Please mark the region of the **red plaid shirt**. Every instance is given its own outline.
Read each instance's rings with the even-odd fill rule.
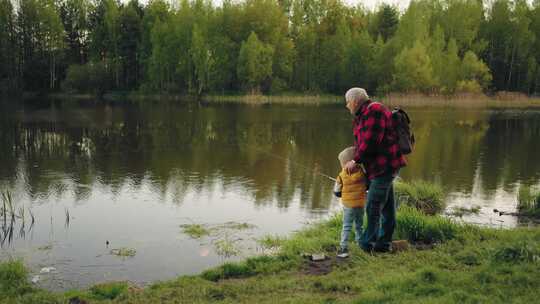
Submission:
[[[381,175],[390,173],[394,174],[402,167],[406,166],[406,160],[399,148],[397,141],[397,134],[393,127],[391,111],[380,103],[374,103],[368,107],[372,100],[362,104],[355,117],[353,124],[353,133],[355,137],[355,144],[357,148],[355,158],[355,162],[364,164],[369,180]]]

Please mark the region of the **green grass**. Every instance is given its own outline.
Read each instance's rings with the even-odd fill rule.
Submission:
[[[184,224],[186,225],[181,225],[183,232],[192,238],[197,239],[210,235],[211,231],[207,228],[200,224]]]
[[[123,248],[113,249],[110,250],[110,254],[113,255],[121,257],[134,257],[136,254],[136,250],[132,248],[131,248],[121,247]]]
[[[394,183],[395,196],[398,203],[414,207],[428,214],[434,214],[439,213],[445,209],[444,194],[442,187],[440,185],[420,180],[409,182],[400,181]]]
[[[518,193],[518,210],[520,215],[530,216],[535,217],[540,217],[540,191],[538,190],[536,191],[527,186],[520,186]]]
[[[75,298],[92,303],[536,303],[538,295],[537,289],[540,284],[540,228],[494,229],[462,224],[438,215],[430,216],[410,206],[402,205],[398,211],[398,222],[395,237],[413,242],[412,249],[395,254],[367,254],[351,244],[351,257],[344,262],[331,264],[331,271],[324,275],[309,275],[309,262],[301,256],[306,253],[322,252],[334,258],[338,243],[341,224],[341,214],[337,214],[324,221],[313,224],[287,238],[269,237],[263,239],[261,243],[279,249],[275,255],[252,257],[240,262],[226,264],[208,270],[197,276],[184,276],[174,280],[156,283],[142,290],[131,290],[126,283],[110,283],[98,285],[84,291],[73,291],[61,294],[51,293],[31,287],[27,281],[27,272],[20,261],[11,261],[0,264],[0,303],[69,303],[70,299]],[[426,249],[415,244],[433,244]]]
[[[102,300],[115,299],[120,295],[127,292],[128,288],[128,284],[124,282],[113,282],[109,283],[99,284],[90,288],[89,292],[90,294],[90,298],[97,300]]]

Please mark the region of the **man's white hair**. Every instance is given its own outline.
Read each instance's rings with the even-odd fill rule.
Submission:
[[[370,98],[369,97],[365,89],[356,87],[350,89],[346,92],[345,97],[346,102],[353,101],[357,101],[362,102],[366,101]]]

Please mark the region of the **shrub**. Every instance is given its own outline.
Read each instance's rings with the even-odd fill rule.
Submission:
[[[7,262],[0,263],[0,299],[5,296],[22,295],[33,290],[27,279],[28,274],[26,269],[24,265],[21,261],[9,261]]]
[[[67,70],[67,75],[62,85],[64,90],[81,93],[93,93],[97,95],[102,95],[103,93],[111,88],[112,79],[110,73],[108,72],[106,63],[101,62],[95,63],[91,62],[84,65],[70,65]]]

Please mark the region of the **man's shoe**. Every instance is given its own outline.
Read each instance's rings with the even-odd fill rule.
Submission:
[[[345,258],[349,257],[348,249],[346,248],[341,248],[338,250],[337,257],[340,258]]]
[[[391,245],[385,245],[381,246],[375,246],[374,249],[375,252],[384,253],[386,253],[391,252],[392,248],[391,249]]]

